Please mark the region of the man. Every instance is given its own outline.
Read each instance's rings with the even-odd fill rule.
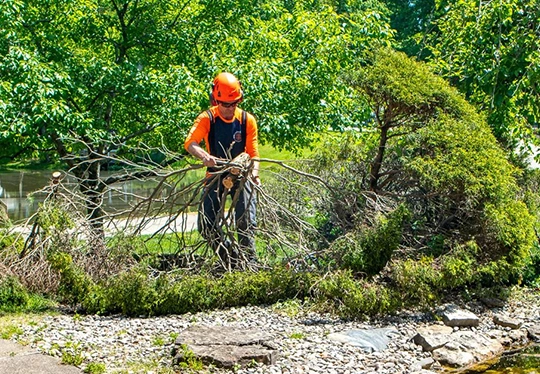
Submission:
[[[251,173],[247,180],[238,179],[231,189],[226,189],[221,180],[226,176],[216,167],[220,161],[232,159],[244,152],[252,158],[258,158],[257,124],[253,116],[237,107],[244,97],[240,81],[232,74],[224,72],[217,75],[214,80],[210,97],[212,106],[197,117],[185,141],[185,149],[192,155],[200,159],[207,168],[207,178],[202,201],[199,211],[198,229],[228,268],[237,267],[241,255],[248,260],[255,260],[254,229],[256,225],[256,200],[252,184],[260,185],[259,170],[259,163],[254,161]],[[238,246],[233,234],[227,229],[225,211],[225,200],[229,194],[233,198],[236,228],[238,236]],[[204,139],[205,149],[200,147]]]

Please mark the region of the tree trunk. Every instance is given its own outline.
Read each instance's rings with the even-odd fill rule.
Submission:
[[[376,154],[375,158],[371,164],[370,175],[370,191],[377,192],[379,188],[378,183],[379,183],[380,173],[381,169],[387,142],[388,138],[388,131],[389,127],[385,125],[381,127],[381,132],[377,154]]]
[[[95,161],[90,164],[83,175],[81,175],[80,187],[82,193],[85,197],[85,201],[87,213],[87,218],[90,224],[90,230],[89,245],[91,253],[98,253],[105,249],[105,243],[104,220],[105,213],[103,209],[103,192],[105,185],[100,178],[100,161]]]

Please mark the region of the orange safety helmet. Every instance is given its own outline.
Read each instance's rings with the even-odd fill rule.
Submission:
[[[240,101],[243,97],[243,93],[241,83],[232,73],[222,72],[216,76],[213,83],[211,96],[211,100],[214,105],[219,101],[229,102]]]

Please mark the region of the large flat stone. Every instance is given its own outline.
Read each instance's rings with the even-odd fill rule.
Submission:
[[[417,334],[413,337],[413,341],[418,345],[422,346],[423,350],[430,352],[434,350],[442,347],[451,340],[450,335],[453,331],[452,327],[447,326],[435,325],[431,325],[433,326],[423,327],[418,329]]]
[[[491,358],[500,354],[503,350],[503,346],[498,340],[490,338],[482,334],[468,331],[459,331],[450,335],[451,340],[442,347],[433,351],[433,358],[443,365],[454,367],[464,367]]]
[[[253,344],[264,344],[273,340],[273,336],[268,333],[253,329],[242,329],[234,327],[222,326],[192,326],[181,332],[177,338],[175,344],[178,345],[184,344],[195,345],[234,345],[241,346]]]
[[[500,314],[496,314],[493,318],[493,322],[498,325],[505,327],[508,327],[512,329],[518,329],[522,326],[522,321],[514,318],[509,317],[505,315]]]
[[[10,341],[0,339],[0,374],[82,374],[81,370],[73,366],[63,365],[54,357],[42,354],[37,351]]]
[[[533,341],[536,342],[540,342],[540,324],[536,324],[527,328],[528,337]]]
[[[273,338],[270,334],[253,329],[244,329],[231,327],[217,326],[213,327],[203,326],[193,326],[181,332],[175,342],[175,356],[173,361],[177,363],[185,361],[188,357],[193,355],[204,363],[229,368],[240,366],[243,367],[247,366],[254,361],[270,365],[276,363],[278,352],[272,340]]]
[[[386,349],[389,342],[393,336],[399,335],[398,329],[393,328],[378,328],[376,329],[350,330],[338,333],[333,333],[328,335],[328,339],[339,342],[348,344],[359,347],[365,351],[368,352],[382,351]]]

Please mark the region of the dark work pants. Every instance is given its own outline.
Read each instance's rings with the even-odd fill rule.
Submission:
[[[241,253],[245,256],[248,261],[256,259],[255,250],[254,230],[256,226],[256,194],[250,182],[237,181],[231,189],[227,190],[222,184],[222,177],[216,176],[208,179],[203,192],[203,198],[199,210],[198,229],[202,236],[206,239],[210,246],[226,265],[236,268]],[[234,222],[227,222],[229,210],[225,208],[227,196],[231,197],[233,201],[237,198],[234,208]],[[236,230],[238,241],[234,237],[234,230]]]

